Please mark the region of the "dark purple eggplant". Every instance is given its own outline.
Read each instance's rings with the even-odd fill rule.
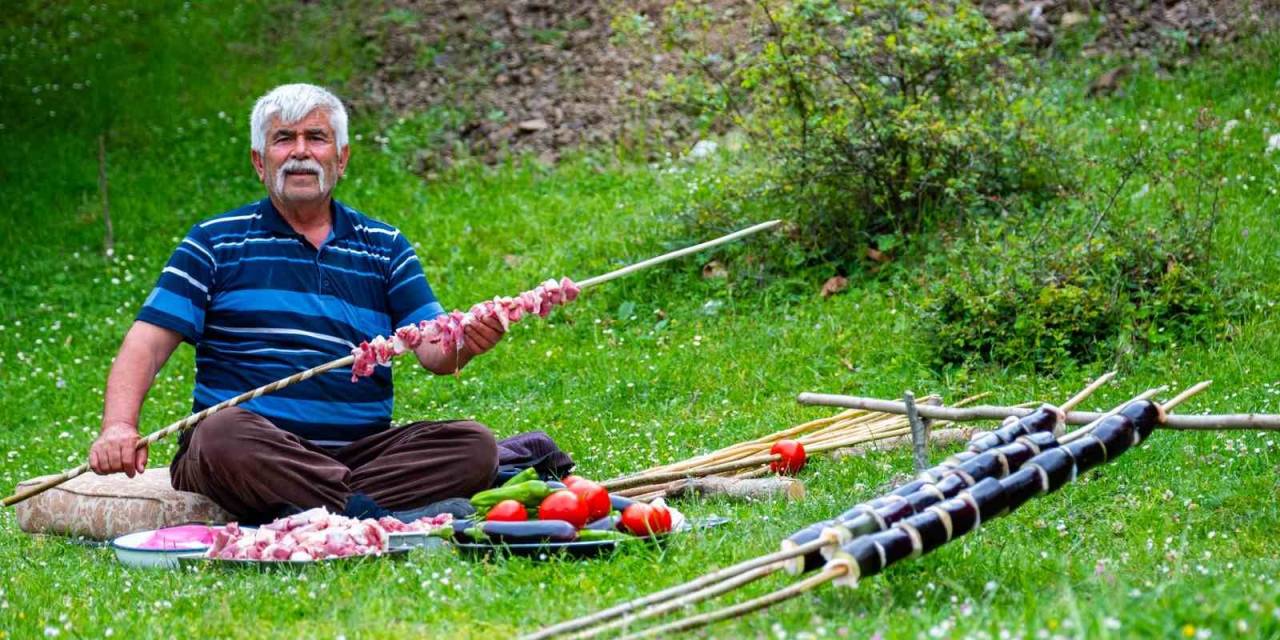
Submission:
[[[577,539],[577,530],[571,523],[561,520],[530,520],[517,522],[488,521],[472,527],[466,530],[466,535],[473,540],[517,544],[524,543],[571,542]]]
[[[620,512],[626,509],[626,507],[636,502],[628,498],[610,493],[609,497],[611,503],[612,509],[616,510]]]
[[[587,530],[593,530],[602,531],[615,530],[620,520],[618,516],[609,515],[605,516],[586,524],[583,528]]]

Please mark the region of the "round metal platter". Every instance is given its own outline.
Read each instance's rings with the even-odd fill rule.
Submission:
[[[610,552],[617,548],[617,540],[596,540],[592,541],[526,543],[479,543],[455,542],[454,546],[463,554],[478,558],[496,555],[514,555],[528,557],[535,559],[548,559],[555,557],[589,558]]]
[[[346,565],[379,560],[403,560],[407,558],[412,548],[393,548],[378,555],[362,555],[307,561],[269,561],[209,558],[202,556],[184,556],[178,558],[179,567],[191,567],[231,569],[242,569],[251,568],[261,570],[297,569],[320,565]]]

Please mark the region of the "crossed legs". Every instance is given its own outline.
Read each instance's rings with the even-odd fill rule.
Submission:
[[[493,435],[484,425],[471,421],[417,422],[370,436],[337,450],[325,450],[277,427],[264,417],[235,406],[211,415],[192,431],[185,449],[171,465],[172,484],[177,489],[205,494],[242,521],[265,522],[292,508],[305,509],[322,506],[341,513],[353,493],[362,492],[384,508],[395,510],[414,508],[451,497],[467,497],[492,485],[497,469],[497,447]]]

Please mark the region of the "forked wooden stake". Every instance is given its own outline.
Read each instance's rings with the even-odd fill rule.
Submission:
[[[216,412],[268,394],[334,369],[351,365],[354,360],[353,356],[345,356],[311,369],[287,377],[231,398],[178,421],[139,440],[136,448],[140,449],[174,433],[192,428],[205,418]],[[771,220],[712,240],[657,256],[577,283],[580,289],[586,289],[680,257],[715,247],[779,225],[781,220]],[[59,485],[84,473],[89,467],[87,461],[35,485],[26,488],[0,501],[3,506],[11,506]]]

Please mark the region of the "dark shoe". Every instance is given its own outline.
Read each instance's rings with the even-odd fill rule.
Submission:
[[[418,508],[392,512],[389,514],[407,524],[424,517],[434,517],[443,513],[448,513],[458,519],[465,518],[475,513],[475,509],[466,498],[449,498]]]
[[[371,518],[375,519],[387,516],[392,514],[390,511],[382,507],[365,494],[361,493],[355,493],[350,496],[344,509],[341,515],[352,518],[360,519]]]

